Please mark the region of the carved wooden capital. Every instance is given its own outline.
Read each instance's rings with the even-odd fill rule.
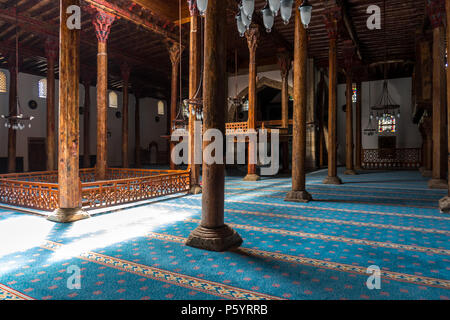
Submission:
[[[130,65],[126,62],[124,62],[123,64],[122,62],[121,68],[120,66],[122,78],[124,82],[128,82],[130,77],[131,69]]]
[[[106,12],[99,10],[98,9],[96,13],[94,16],[92,21],[96,31],[96,35],[99,42],[104,43],[106,43],[108,39],[110,32],[111,27],[116,18],[115,16]]]
[[[429,17],[432,28],[435,28],[443,26],[446,18],[445,1],[446,0],[428,0],[426,1],[427,9],[427,13]]]
[[[166,44],[169,54],[170,60],[173,68],[179,64],[181,56],[182,50],[183,52],[183,47],[179,47],[181,46],[177,43],[173,42],[166,42]]]
[[[333,6],[325,9],[323,14],[324,22],[328,35],[329,39],[337,39],[339,34],[338,29],[338,23],[341,19],[342,15],[341,14],[341,8],[337,6]]]
[[[190,13],[190,16],[198,16],[199,12],[198,13],[197,2],[196,0],[187,0]]]
[[[58,39],[57,39],[53,37],[47,37],[45,43],[45,54],[48,61],[50,60],[55,61],[57,58],[59,50],[59,44]]]
[[[280,51],[277,55],[278,64],[281,72],[281,76],[282,78],[286,78],[288,75],[291,68],[292,57],[291,56],[286,50],[282,50],[284,51]]]
[[[255,53],[258,45],[260,33],[259,31],[259,27],[256,25],[251,25],[249,29],[245,32],[245,34],[247,41],[249,50],[251,53]]]

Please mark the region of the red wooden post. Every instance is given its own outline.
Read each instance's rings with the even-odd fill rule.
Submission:
[[[57,222],[71,222],[89,217],[89,215],[81,209],[81,194],[79,168],[79,58],[80,30],[75,29],[71,30],[68,28],[66,22],[70,15],[67,12],[67,7],[74,5],[80,5],[80,0],[60,0],[60,48],[59,71],[60,78],[59,85],[59,150],[58,173],[59,195],[59,208],[52,213],[47,219]]]
[[[93,23],[95,28],[98,41],[97,70],[97,150],[96,173],[96,180],[103,180],[106,178],[107,162],[107,105],[108,67],[107,46],[107,42],[112,24],[115,20],[115,16],[105,12],[98,10],[93,19]]]
[[[227,81],[226,63],[227,49],[226,51],[227,35],[226,13],[227,1],[209,1],[205,22],[205,39],[204,90],[203,94],[204,106],[204,124],[205,129],[215,128],[225,133],[225,109],[227,105],[227,93],[226,88],[223,84]],[[203,184],[202,207],[202,217],[201,224],[190,235],[186,244],[190,246],[213,251],[222,251],[241,245],[242,239],[236,232],[224,223],[224,198],[225,176],[224,164],[211,164],[203,163]]]
[[[324,21],[328,32],[329,40],[329,96],[328,135],[328,175],[323,182],[325,184],[340,184],[342,183],[341,179],[337,176],[337,147],[336,143],[337,137],[337,110],[336,106],[337,102],[336,86],[337,80],[337,58],[336,60],[337,51],[336,44],[338,36],[338,19],[340,19],[340,8],[336,7],[331,8],[326,10],[324,17]]]
[[[293,141],[292,164],[292,190],[286,194],[285,201],[300,202],[308,202],[312,200],[311,195],[306,191],[305,174],[306,146],[306,129],[307,85],[307,38],[306,31],[302,23],[299,10],[295,10],[294,43],[294,99],[293,122]],[[301,0],[296,0],[296,7],[301,6]]]

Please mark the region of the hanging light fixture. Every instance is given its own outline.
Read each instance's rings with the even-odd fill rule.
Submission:
[[[244,98],[243,97],[239,98],[238,95],[238,59],[237,48],[235,51],[235,95],[233,98],[232,96],[228,97],[228,101],[229,101],[232,107],[233,105],[236,109],[237,110],[242,106],[244,102]]]
[[[208,0],[196,0],[197,2],[197,7],[201,15],[204,16],[205,13],[208,5]]]
[[[7,115],[1,115],[1,118],[5,119],[5,127],[9,129],[18,130],[23,130],[28,123],[28,127],[31,128],[31,121],[35,118],[32,116],[27,116],[23,114],[21,109],[20,104],[18,93],[18,72],[19,68],[18,63],[19,52],[18,37],[18,22],[17,5],[16,1],[16,11],[15,9],[16,17],[16,53],[15,62],[16,66],[15,70],[16,74],[15,73],[16,81],[16,110],[11,112]]]
[[[255,0],[242,0],[242,3],[243,11],[248,18],[250,21],[252,16],[252,14],[253,16]]]
[[[238,13],[235,18],[236,18],[237,27],[240,37],[243,37],[245,33],[246,29],[246,27],[243,23],[241,17],[241,13]]]
[[[243,25],[248,29],[251,23],[251,18],[248,17],[244,11],[243,6],[241,6],[240,9],[240,14]]]
[[[270,33],[274,23],[274,15],[272,11],[269,6],[266,5],[261,11],[262,13],[263,18],[263,22],[267,32]]]
[[[290,19],[292,15],[292,12],[293,0],[281,0],[281,16],[283,20],[286,25],[288,24]]]
[[[310,24],[312,9],[312,7],[308,1],[309,0],[304,0],[302,4],[301,4],[299,8],[301,15],[301,19],[305,29],[308,28],[309,22]]]
[[[370,113],[368,123],[366,127],[363,131],[364,135],[371,136],[373,136],[376,132],[377,131],[374,126],[373,121],[374,116],[373,115],[372,111],[370,109]],[[371,87],[370,82],[368,83],[369,87],[369,104],[370,106],[371,98]]]
[[[280,0],[268,0],[268,2],[270,9],[273,13],[273,16],[277,16],[278,12],[279,12],[281,4]]]

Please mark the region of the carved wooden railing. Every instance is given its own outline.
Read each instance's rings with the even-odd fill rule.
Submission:
[[[180,171],[175,173],[146,176],[138,178],[121,179],[117,180],[96,182],[82,183],[82,203],[84,208],[89,209],[99,208],[117,205],[132,202],[146,200],[151,198],[173,194],[188,191],[190,186],[190,176],[189,171]]]
[[[365,149],[362,151],[363,155],[362,167],[366,169],[387,169],[392,168],[411,169],[415,169],[421,167],[422,157],[422,152],[420,148],[402,148],[398,149]]]
[[[106,171],[108,180],[100,181],[95,181],[95,169],[81,169],[80,173],[82,192],[82,204],[85,209],[99,208],[148,199],[160,196],[189,191],[190,185],[190,171],[174,170],[119,169],[110,168]],[[21,207],[47,211],[52,211],[58,208],[59,188],[57,182],[57,171],[31,173],[0,175],[0,203]]]
[[[11,205],[21,207],[30,208],[47,211],[54,211],[58,206],[58,184],[50,183],[43,183],[11,180],[0,178],[0,202]]]
[[[233,122],[231,123],[226,123],[226,133],[238,133],[247,132],[248,130],[248,122]]]

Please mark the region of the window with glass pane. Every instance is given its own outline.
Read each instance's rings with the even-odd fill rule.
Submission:
[[[117,94],[113,91],[112,90],[109,94],[109,107],[112,108],[118,108],[118,98]]]
[[[353,84],[352,89],[353,94],[352,97],[352,102],[355,103],[357,102],[357,93],[358,95],[356,84]]]
[[[0,92],[2,93],[6,93],[7,91],[6,76],[4,72],[0,72]]]
[[[381,133],[395,133],[396,131],[396,120],[395,116],[388,114],[383,114],[383,116],[379,118],[378,123],[378,132]]]
[[[38,96],[41,98],[46,98],[47,96],[47,79],[44,78],[44,79],[39,80],[38,85],[38,92],[39,90]]]

